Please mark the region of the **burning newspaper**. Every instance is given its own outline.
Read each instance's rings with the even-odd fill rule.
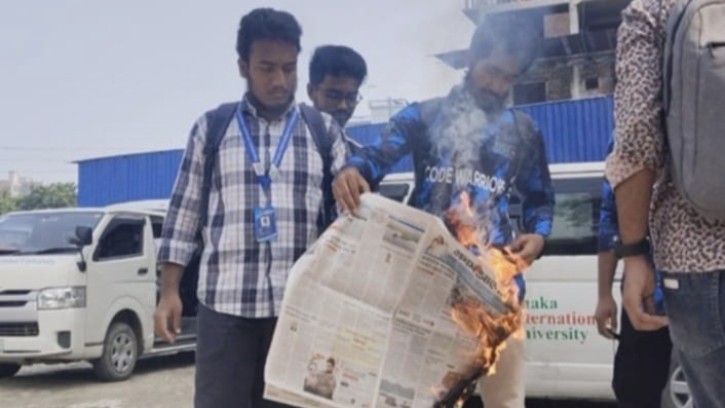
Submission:
[[[354,217],[340,217],[293,267],[266,365],[266,398],[300,407],[349,407],[430,408],[442,400],[449,401],[479,376],[492,373],[495,362],[508,337],[520,327],[521,313],[512,279],[522,265],[503,251],[485,246],[472,240],[465,222],[452,211],[446,220],[456,236],[436,217],[373,194],[362,196],[362,206]]]

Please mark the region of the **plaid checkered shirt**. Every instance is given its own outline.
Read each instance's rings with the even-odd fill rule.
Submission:
[[[323,162],[309,127],[300,116],[292,131],[290,142],[271,186],[271,201],[276,213],[277,239],[270,243],[258,243],[254,231],[254,209],[266,205],[266,196],[258,181],[244,146],[241,130],[236,119],[231,121],[221,142],[216,161],[208,209],[208,226],[200,225],[205,143],[208,125],[203,115],[193,126],[172,193],[159,251],[159,262],[188,265],[196,248],[195,238],[201,227],[203,246],[199,276],[198,297],[201,303],[217,312],[250,318],[262,318],[278,316],[289,272],[293,264],[319,236],[317,221],[323,204],[322,196]],[[261,161],[267,168],[287,124],[290,109],[300,109],[294,102],[280,120],[270,122],[258,116],[255,108],[245,97],[239,106]],[[331,154],[333,175],[344,163],[347,151],[342,130],[330,116],[323,114],[326,128],[334,141]]]

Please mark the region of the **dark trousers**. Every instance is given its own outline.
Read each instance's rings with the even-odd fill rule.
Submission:
[[[632,325],[624,309],[621,314],[621,328],[619,336],[619,343],[615,356],[614,366],[613,387],[619,407],[628,408],[660,408],[661,396],[668,380],[672,345],[667,327],[653,332],[637,331]]]
[[[198,314],[198,333],[196,357],[195,389],[194,404],[195,408],[277,408],[285,405],[262,399],[264,388],[264,367],[276,323],[276,318],[260,319],[250,319],[218,313],[200,304]]]

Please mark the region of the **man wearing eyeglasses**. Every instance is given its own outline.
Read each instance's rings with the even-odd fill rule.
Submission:
[[[326,45],[316,49],[310,62],[309,73],[308,95],[316,108],[320,111],[327,113],[334,117],[340,126],[344,127],[353,115],[356,108],[361,99],[359,89],[367,75],[367,67],[365,61],[361,55],[349,47],[333,45]]]

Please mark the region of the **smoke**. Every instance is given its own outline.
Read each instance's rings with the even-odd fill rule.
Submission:
[[[492,231],[491,218],[492,214],[491,202],[475,203],[475,195],[471,196],[470,185],[480,167],[481,151],[490,136],[484,130],[489,126],[489,119],[485,111],[479,108],[474,97],[462,83],[453,88],[441,109],[440,115],[430,130],[434,149],[436,156],[442,158],[445,165],[453,169],[453,184],[435,183],[431,192],[431,203],[439,203],[436,213],[445,220],[451,219],[451,212],[455,212],[454,218],[474,229],[478,242],[487,243]]]
[[[452,156],[454,161],[452,165],[456,167],[474,167],[479,160],[479,152],[484,140],[482,130],[486,128],[489,121],[484,111],[478,107],[471,93],[462,85],[457,85],[451,92],[442,107],[439,118],[432,128],[433,140],[434,147],[440,156]]]

